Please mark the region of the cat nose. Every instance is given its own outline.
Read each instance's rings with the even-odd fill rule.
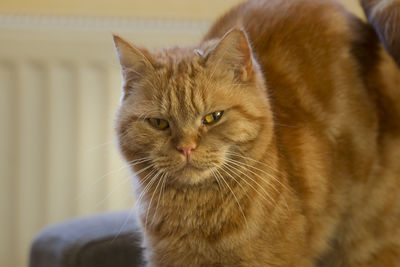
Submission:
[[[190,155],[192,150],[193,150],[197,147],[196,146],[195,144],[191,144],[189,145],[183,145],[177,146],[177,149],[183,153],[187,160],[189,160]]]

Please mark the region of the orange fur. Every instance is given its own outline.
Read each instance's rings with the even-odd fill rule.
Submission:
[[[145,233],[146,258],[150,266],[400,266],[400,71],[390,56],[382,49],[372,28],[354,17],[335,1],[301,0],[253,0],[235,7],[215,23],[201,43],[192,47],[178,47],[152,52],[134,47],[119,37],[114,37],[124,76],[124,95],[117,121],[117,129],[121,152],[137,175],[138,211]],[[225,111],[220,120],[213,125],[202,125],[202,117],[216,111]],[[156,130],[145,118],[159,118],[170,122],[167,130]],[[188,162],[178,147],[189,143],[194,149]]]

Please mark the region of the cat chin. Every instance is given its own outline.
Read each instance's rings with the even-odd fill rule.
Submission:
[[[209,169],[202,169],[192,166],[185,166],[184,168],[177,173],[175,181],[178,185],[202,185],[212,180],[211,175],[211,173]]]

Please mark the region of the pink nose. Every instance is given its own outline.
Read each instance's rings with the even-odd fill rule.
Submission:
[[[188,161],[190,156],[192,150],[193,150],[197,147],[194,145],[188,145],[184,146],[178,146],[177,149],[182,152],[187,159]]]

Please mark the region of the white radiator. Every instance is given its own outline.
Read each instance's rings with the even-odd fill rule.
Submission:
[[[207,27],[207,23],[169,21],[171,22],[64,18],[22,17],[0,15],[0,213],[0,267],[26,267],[30,242],[39,229],[51,223],[59,222],[73,216],[84,215],[112,209],[128,209],[133,203],[128,172],[118,154],[114,140],[113,121],[120,94],[120,78],[119,67],[114,55],[111,32],[119,33],[137,44],[153,47],[177,43],[183,44],[194,43]]]

